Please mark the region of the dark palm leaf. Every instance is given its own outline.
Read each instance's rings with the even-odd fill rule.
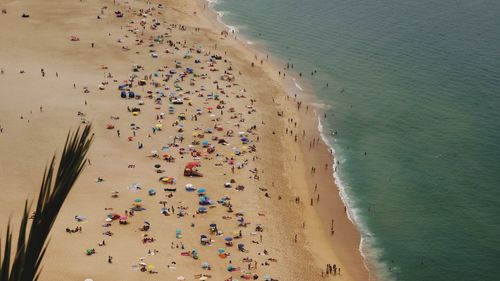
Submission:
[[[7,229],[6,238],[3,253],[3,261],[0,254],[0,281],[34,281],[38,279],[40,272],[40,266],[48,244],[48,236],[60,210],[71,189],[85,166],[86,162],[86,156],[93,138],[90,125],[86,125],[81,131],[79,128],[76,132],[68,134],[57,172],[55,172],[55,157],[53,157],[49,166],[46,170],[43,177],[36,208],[29,232],[27,234],[29,212],[31,205],[26,200],[23,216],[21,223],[15,256],[11,265],[12,239],[12,233],[9,222]]]

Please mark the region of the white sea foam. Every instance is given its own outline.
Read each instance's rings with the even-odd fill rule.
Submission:
[[[303,91],[303,89],[300,85],[300,84],[297,83],[295,78],[291,79],[293,80],[295,87],[301,91]]]
[[[217,0],[206,0],[208,3],[208,7],[212,8],[212,7],[220,1]]]
[[[361,210],[355,206],[355,203],[347,191],[349,187],[343,184],[338,172],[338,167],[337,160],[340,163],[345,163],[347,159],[340,159],[329,139],[325,133],[323,125],[321,121],[321,118],[318,114],[318,124],[317,128],[323,141],[330,149],[331,153],[335,158],[333,162],[333,174],[335,182],[339,189],[339,194],[347,210],[346,212],[349,219],[354,225],[356,225],[360,233],[361,237],[360,243],[358,249],[363,258],[364,266],[371,273],[369,264],[375,266],[376,271],[383,280],[394,280],[393,276],[386,270],[388,267],[385,263],[381,262],[379,258],[382,254],[382,249],[375,246],[376,242],[375,238],[366,226],[359,214]],[[369,280],[375,279],[370,276],[369,275]]]
[[[311,105],[311,106],[316,109],[321,109],[323,111],[329,110],[331,107],[330,105],[323,103],[315,103],[313,102],[309,104]]]
[[[236,26],[230,25],[226,23],[223,21],[223,17],[229,13],[228,11],[218,11],[212,8],[214,7],[212,7],[216,2],[217,4],[217,1],[213,1],[207,0],[209,4],[209,7],[213,9],[213,10],[216,14],[216,18],[218,22],[225,26],[227,28],[228,32],[234,33],[238,32],[238,28]]]

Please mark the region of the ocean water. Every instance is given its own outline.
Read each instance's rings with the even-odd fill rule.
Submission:
[[[223,12],[222,21],[233,26],[250,41],[265,45],[272,55],[293,64],[295,72],[305,74],[297,82],[310,80],[319,99],[327,108],[327,119],[322,121],[325,136],[333,148],[339,161],[338,174],[345,200],[364,237],[363,250],[373,271],[383,280],[423,281],[428,280],[500,280],[500,0],[221,0],[212,4],[215,9]]]

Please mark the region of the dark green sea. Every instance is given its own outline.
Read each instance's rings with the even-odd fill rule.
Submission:
[[[337,175],[342,187],[342,194],[363,237],[362,251],[374,273],[384,280],[426,281],[453,280],[481,281],[500,280],[500,0],[221,0],[212,4],[217,11],[223,12],[222,21],[237,28],[238,32],[248,40],[263,46],[282,61],[294,64],[294,71],[305,73],[300,83],[311,82],[319,100],[327,110],[328,117],[323,124],[323,132],[340,162]]]

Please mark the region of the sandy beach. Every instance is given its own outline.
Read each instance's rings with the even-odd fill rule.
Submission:
[[[41,280],[183,280],[244,280],[374,280],[365,267],[359,250],[360,234],[348,218],[333,177],[331,153],[318,134],[317,121],[323,114],[313,107],[314,97],[290,95],[291,75],[283,77],[281,68],[263,53],[251,49],[217,22],[213,13],[203,1],[42,1],[8,1],[1,2],[0,27],[0,129],[0,179],[3,184],[1,222],[5,227],[10,215],[14,221],[19,218],[25,199],[36,196],[44,168],[54,153],[61,150],[68,130],[89,122],[93,123],[95,139],[89,155],[89,163],[66,202],[51,235],[51,241],[45,258]],[[326,272],[327,264],[335,266],[335,274]]]

